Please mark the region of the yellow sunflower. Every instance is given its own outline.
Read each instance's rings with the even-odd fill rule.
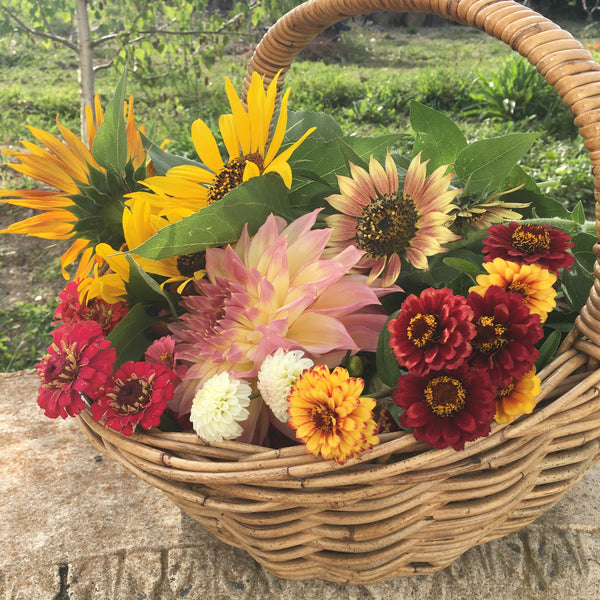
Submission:
[[[91,151],[98,129],[103,120],[103,112],[97,94],[95,100],[96,124],[93,119],[91,107],[86,107],[88,147],[71,131],[56,120],[62,139],[35,127],[28,127],[40,145],[24,140],[22,144],[28,152],[6,150],[2,152],[20,162],[9,164],[15,171],[32,178],[53,189],[42,189],[0,190],[0,202],[33,209],[41,211],[32,217],[11,225],[0,232],[26,235],[55,240],[75,239],[61,257],[63,276],[69,278],[66,267],[74,262],[91,241],[83,235],[79,235],[76,229],[78,219],[73,211],[75,203],[71,197],[80,194],[85,188],[88,196],[94,192],[88,188],[95,186],[90,177],[91,169],[104,174],[104,170],[95,160]],[[124,107],[126,124],[128,155],[136,169],[146,162],[146,154],[143,148],[140,134],[135,123],[132,97]],[[123,188],[123,194],[132,190]],[[143,176],[148,174],[144,169]]]
[[[105,243],[97,244],[95,253],[109,266],[110,272],[100,273],[99,264],[95,265],[94,276],[83,280],[79,285],[80,295],[87,301],[98,296],[109,303],[115,303],[122,300],[126,293],[125,285],[129,280],[129,264],[125,256],[119,251],[129,248],[136,248],[151,237],[162,228],[192,214],[189,210],[180,208],[165,211],[161,214],[153,214],[151,205],[148,199],[149,194],[140,193],[134,202],[128,201],[128,205],[123,212],[123,229],[125,240],[124,247],[118,250]],[[145,272],[166,278],[162,285],[173,283],[179,283],[177,290],[179,294],[190,280],[203,277],[205,273],[204,252],[157,260],[148,259],[132,254],[136,262]]]
[[[219,127],[223,143],[228,153],[228,160],[223,159],[217,141],[204,121],[198,119],[192,124],[191,135],[197,154],[206,168],[193,165],[184,165],[173,167],[163,176],[152,177],[144,181],[145,185],[162,198],[166,206],[172,205],[184,207],[196,212],[212,202],[220,199],[232,189],[251,178],[267,173],[274,172],[279,173],[288,189],[292,182],[292,173],[288,161],[295,150],[314,129],[310,129],[295,142],[278,154],[281,148],[287,128],[287,106],[290,89],[283,95],[277,120],[273,129],[272,124],[275,112],[277,93],[277,76],[265,89],[262,77],[254,72],[248,92],[246,108],[236,93],[230,80],[226,79],[226,91],[232,113],[220,116]]]

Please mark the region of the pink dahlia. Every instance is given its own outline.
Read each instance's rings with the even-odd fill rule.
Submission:
[[[59,295],[59,305],[54,316],[54,323],[70,324],[81,321],[88,320],[97,322],[101,327],[104,335],[108,335],[127,313],[129,309],[125,302],[118,302],[113,304],[109,304],[100,298],[93,299],[88,304],[81,304],[78,289],[78,282],[72,281],[67,283],[65,288]]]
[[[466,442],[487,436],[490,431],[490,424],[496,412],[496,389],[486,372],[475,373],[470,370],[468,364],[463,364],[460,369],[454,370],[433,371],[422,377],[410,373],[402,376],[398,381],[398,387],[393,392],[393,401],[404,410],[398,419],[402,427],[412,428],[415,439],[425,441],[435,448],[442,449],[450,446],[456,450],[463,450]]]
[[[64,325],[53,331],[52,344],[48,347],[48,352],[36,366],[41,383],[38,393],[38,405],[45,410],[45,415],[51,418],[74,416],[80,413],[85,407],[82,394],[93,400],[99,396],[103,385],[112,372],[116,356],[116,350],[110,347],[110,343],[103,335],[101,328],[96,322],[79,322],[75,326]]]
[[[575,259],[567,250],[575,245],[570,236],[559,229],[545,225],[523,224],[513,221],[506,225],[495,225],[489,228],[482,251],[485,255],[485,261],[492,261],[496,258],[500,258],[520,264],[528,264],[535,263],[557,275],[560,268],[569,268]]]
[[[533,364],[540,354],[534,345],[544,336],[539,314],[531,313],[518,294],[496,286],[490,286],[483,296],[476,292],[471,292],[466,299],[474,314],[473,320],[477,331],[475,338],[471,342],[473,349],[469,362],[475,370],[489,372],[494,383],[499,386],[506,385],[508,381],[519,378],[531,369]]]
[[[461,191],[449,188],[453,174],[447,172],[449,166],[441,166],[428,176],[426,170],[428,161],[421,162],[420,153],[410,163],[401,190],[396,164],[388,152],[384,167],[372,157],[368,171],[351,163],[351,177],[338,176],[340,192],[325,199],[341,213],[326,217],[327,225],[333,228],[329,245],[337,252],[352,244],[365,252],[356,265],[357,269],[370,270],[369,283],[381,274],[384,287],[393,284],[401,271],[401,259],[406,258],[415,268],[424,270],[428,268],[427,257],[448,251],[441,244],[457,240],[460,236],[449,230],[449,224],[454,220],[448,214],[458,207],[450,203]]]
[[[210,248],[206,251],[207,280],[194,282],[199,294],[185,297],[182,302],[185,311],[180,321],[170,326],[176,343],[176,356],[190,367],[182,384],[178,387],[174,404],[180,413],[189,412],[193,397],[207,379],[220,372],[228,371],[238,378],[255,377],[264,359],[281,347],[284,351],[301,350],[316,363],[336,366],[348,351],[354,353],[360,350],[375,351],[379,334],[387,318],[379,306],[378,295],[390,291],[369,288],[363,275],[347,275],[364,253],[351,246],[330,259],[323,258],[322,254],[331,234],[331,229],[312,229],[319,211],[314,211],[287,225],[280,217],[270,216],[252,239],[245,228],[236,247]]]
[[[132,434],[138,424],[147,429],[160,424],[161,417],[173,395],[175,375],[173,371],[159,365],[151,365],[145,362],[138,362],[128,361],[119,368],[105,386],[103,393],[91,407],[92,418],[97,421],[105,419],[105,426],[120,432],[127,436]]]
[[[387,328],[390,333],[390,345],[399,364],[417,375],[424,375],[432,370],[451,369],[458,368],[471,352],[470,340],[475,336],[476,331],[471,319],[473,314],[464,297],[454,295],[449,288],[438,289],[428,288],[418,296],[412,294],[405,299],[397,317],[389,321]]]

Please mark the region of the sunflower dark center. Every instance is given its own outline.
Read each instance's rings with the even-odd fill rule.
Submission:
[[[508,331],[506,326],[495,322],[494,317],[490,316],[481,316],[477,321],[477,334],[472,343],[475,348],[480,352],[487,354],[495,352],[501,349],[508,343],[507,332]]]
[[[424,314],[418,313],[411,318],[407,328],[407,337],[416,347],[421,348],[439,339],[439,325],[437,316],[432,314]]]
[[[389,256],[394,253],[401,254],[408,248],[417,231],[416,225],[419,217],[417,209],[412,199],[401,194],[396,196],[388,195],[379,197],[371,202],[363,211],[362,215],[357,219],[356,234],[356,240],[357,246],[370,256],[375,257]]]
[[[512,246],[524,253],[531,255],[541,250],[550,250],[550,235],[547,229],[539,225],[521,225],[516,228],[511,237],[511,242]]]
[[[322,432],[331,432],[334,428],[336,424],[336,415],[327,405],[318,405],[312,409],[311,416],[313,423],[316,429]]]
[[[182,255],[177,258],[177,268],[180,274],[185,277],[193,278],[196,272],[200,270],[204,270],[206,266],[205,252],[197,252],[195,253]]]
[[[457,379],[447,376],[439,376],[430,380],[424,390],[425,401],[431,409],[434,414],[440,417],[450,417],[456,414],[465,406],[466,400],[466,391],[461,381]]]
[[[244,170],[248,162],[254,163],[262,174],[264,167],[263,157],[257,153],[253,153],[243,156],[230,159],[217,174],[213,183],[208,190],[208,203],[220,200],[230,191],[242,183]]]
[[[143,410],[150,404],[151,398],[151,389],[148,381],[142,380],[136,378],[132,378],[125,381],[117,381],[117,385],[115,391],[109,395],[112,399],[111,405],[116,411],[122,415],[129,415],[137,413]]]

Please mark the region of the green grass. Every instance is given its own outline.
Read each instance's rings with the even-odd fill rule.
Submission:
[[[290,110],[312,109],[330,113],[348,134],[371,135],[391,130],[403,133],[409,132],[408,105],[414,99],[447,113],[458,122],[469,139],[502,135],[512,131],[538,131],[540,136],[532,151],[524,158],[523,165],[537,181],[545,182],[543,188],[571,208],[580,199],[591,214],[594,205],[591,166],[567,110],[557,102],[549,118],[537,119],[536,106],[525,107],[518,120],[501,118],[471,96],[483,79],[493,77],[513,53],[506,45],[478,31],[453,25],[411,33],[403,29],[385,31],[353,25],[337,47],[324,51],[319,61],[307,60],[307,53],[300,55],[290,68],[286,81],[292,88]],[[56,114],[63,124],[77,132],[79,127],[79,99],[75,57],[61,46],[49,51],[22,41],[0,55],[0,148],[16,147],[20,139],[33,139],[25,123],[57,134]],[[146,80],[133,73],[128,79],[128,91],[134,95],[137,122],[144,123],[152,140],[171,139],[170,152],[194,155],[189,130],[194,119],[203,118],[216,133],[219,114],[229,110],[222,81],[228,76],[238,90],[247,66],[247,58],[226,55],[210,68]],[[39,360],[49,340],[50,322],[57,302],[46,293],[48,280],[60,281],[56,260],[43,255],[33,257],[28,276],[29,295],[1,308],[0,371],[30,368]],[[105,106],[120,75],[116,70],[99,71],[95,86]],[[5,188],[32,185],[9,175],[6,166],[0,168],[0,184]],[[565,27],[576,36],[583,31],[567,23]],[[8,207],[0,206],[0,217],[7,217]],[[0,260],[10,259],[2,256],[0,238]],[[584,41],[594,44],[595,38]]]

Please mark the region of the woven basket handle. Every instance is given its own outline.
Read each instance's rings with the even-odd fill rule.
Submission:
[[[264,75],[267,83],[280,71],[285,73],[298,53],[320,33],[337,22],[356,15],[380,11],[431,13],[483,31],[507,44],[534,65],[561,97],[572,113],[575,123],[584,139],[593,168],[596,205],[596,222],[597,230],[600,219],[600,67],[585,48],[573,36],[545,17],[512,0],[309,0],[285,15],[266,33],[251,58],[243,85],[243,97],[247,92],[253,72]],[[596,244],[594,250],[598,259],[595,266],[595,282],[587,303],[577,321],[578,328],[600,347],[600,245]],[[279,86],[283,86],[284,78],[280,77]]]

